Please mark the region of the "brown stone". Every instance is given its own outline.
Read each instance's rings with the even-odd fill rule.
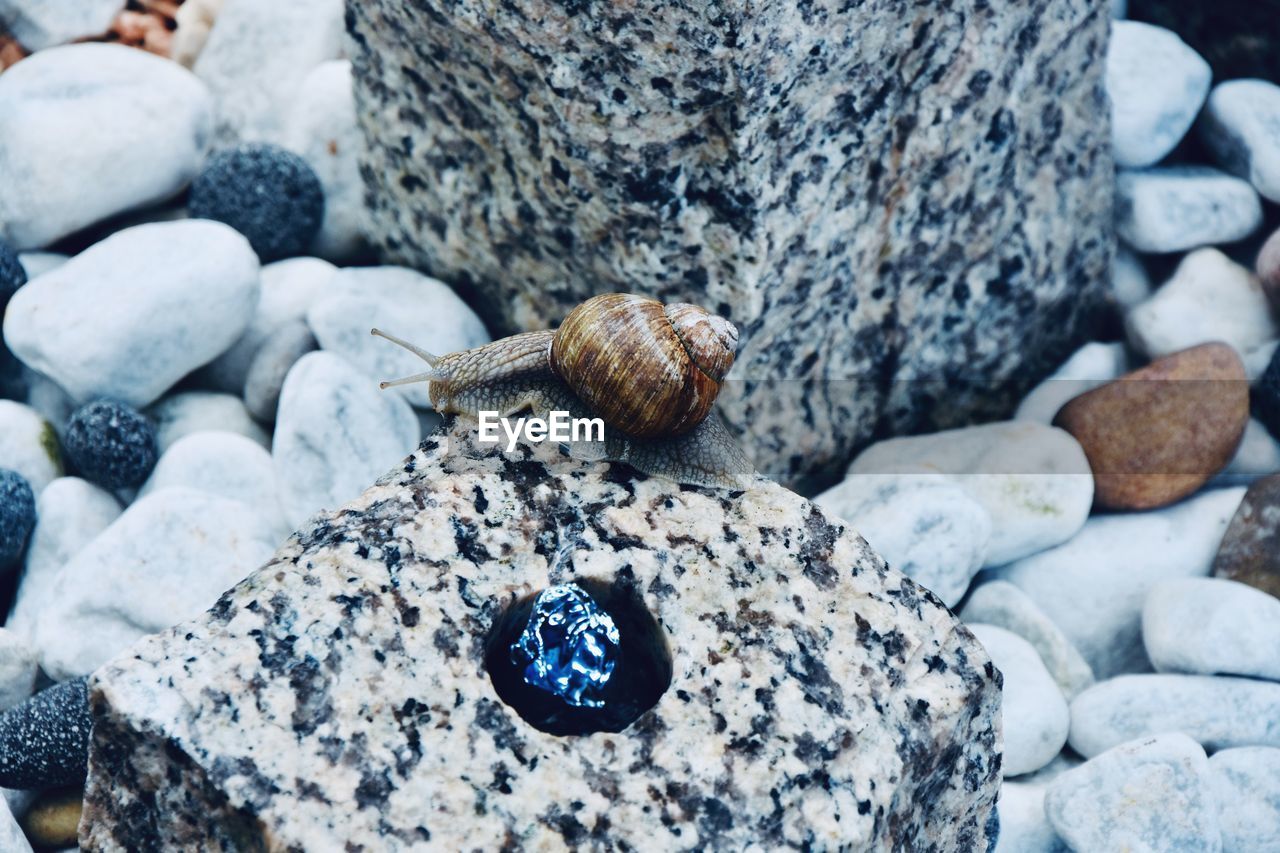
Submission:
[[[64,848],[78,846],[77,833],[82,811],[83,791],[79,788],[54,790],[43,795],[31,808],[22,821],[22,827],[33,847],[40,848]]]
[[[1268,238],[1259,251],[1255,265],[1256,272],[1261,281],[1263,289],[1271,303],[1273,310],[1280,310],[1280,228]]]
[[[1246,584],[1280,598],[1280,472],[1257,480],[1249,487],[1224,536],[1212,568],[1212,575]]]
[[[1069,432],[1081,443],[1095,477],[1095,504],[1103,508],[1139,510],[1164,506],[1192,493],[1230,462],[1240,442],[1249,416],[1249,391],[1243,364],[1234,349],[1223,343],[1207,343],[1163,357],[1112,382],[1070,400],[1058,413],[1053,423]]]

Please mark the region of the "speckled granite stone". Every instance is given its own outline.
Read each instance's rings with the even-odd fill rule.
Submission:
[[[871,434],[950,426],[1009,413],[1019,397],[1081,343],[1081,318],[1104,292],[1112,250],[1112,166],[1107,102],[1102,87],[1109,5],[1103,0],[1032,0],[1016,4],[961,0],[941,2],[676,3],[666,2],[372,0],[347,6],[360,122],[370,144],[362,156],[373,238],[386,259],[418,267],[459,286],[497,333],[554,325],[588,294],[620,290],[703,304],[728,316],[742,330],[743,346],[723,408],[762,471],[790,483],[815,470],[836,471]]]
[[[680,487],[658,479],[636,479],[623,467],[574,462],[546,445],[508,455],[477,449],[466,426],[455,423],[347,507],[317,520],[200,619],[145,640],[97,673],[91,688],[95,724],[81,841],[88,850],[189,849],[351,850],[594,849],[841,849],[985,850],[998,783],[999,678],[982,648],[934,596],[883,565],[860,538],[799,497],[768,482],[745,494]],[[661,627],[672,655],[673,681],[656,706],[621,733],[558,738],[535,730],[498,699],[483,666],[487,630],[507,604],[549,584],[590,577],[635,591]]]

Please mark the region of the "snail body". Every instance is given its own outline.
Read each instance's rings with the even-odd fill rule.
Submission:
[[[412,344],[375,329],[373,333],[415,352],[432,366],[428,372],[382,384],[382,388],[426,380],[433,408],[442,413],[477,416],[480,411],[498,411],[503,417],[528,408],[539,416],[556,409],[601,418],[607,427],[604,442],[576,442],[568,448],[575,457],[628,462],[639,470],[685,483],[742,488],[752,479],[755,471],[712,410],[721,382],[733,363],[738,333],[730,322],[693,304],[669,304],[630,294],[607,294],[591,298],[573,310],[557,330],[521,333],[471,349],[435,356]]]

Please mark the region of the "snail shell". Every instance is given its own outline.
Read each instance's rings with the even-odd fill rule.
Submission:
[[[589,299],[570,312],[551,340],[551,365],[583,402],[609,425],[639,439],[683,435],[701,423],[711,411],[723,378],[732,364],[737,344],[737,329],[726,320],[698,306],[684,303],[665,305],[653,299],[627,294],[606,294]]]

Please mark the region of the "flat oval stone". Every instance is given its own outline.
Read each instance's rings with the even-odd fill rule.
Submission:
[[[1213,578],[1190,578],[1160,583],[1148,594],[1143,611],[1143,636],[1148,655],[1157,671],[1248,676],[1280,681],[1280,600],[1244,584]]]
[[[1196,491],[1232,460],[1249,418],[1249,387],[1240,358],[1231,347],[1220,343],[1209,343],[1167,356],[1068,402],[1053,421],[1080,441],[1094,475],[1096,504],[1107,509],[1150,509],[1170,504]]]
[[[1170,731],[1184,732],[1210,750],[1249,745],[1280,746],[1280,684],[1238,677],[1160,674],[1123,675],[1095,685],[1079,694],[1070,705],[1071,720],[1070,747],[1089,758],[1126,741]]]
[[[1227,528],[1212,566],[1212,575],[1246,584],[1280,598],[1280,472],[1256,481],[1249,486],[1239,507]]]
[[[1216,795],[1220,810],[1224,849],[1231,851],[1267,851],[1280,850],[1280,749],[1268,747],[1239,747],[1216,752],[1209,760],[1209,783]]]

